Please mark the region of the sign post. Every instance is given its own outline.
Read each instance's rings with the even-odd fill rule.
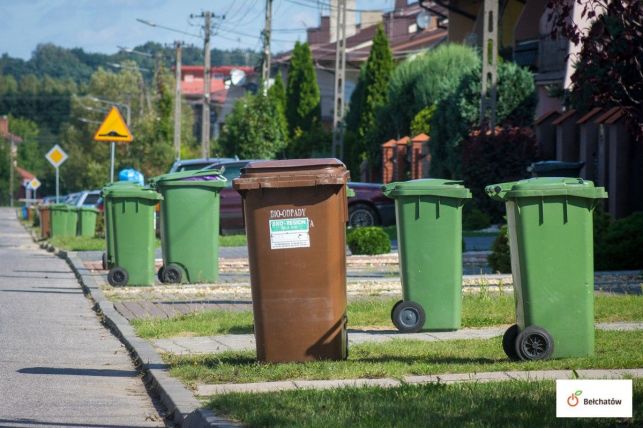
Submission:
[[[107,142],[111,143],[111,151],[110,182],[114,182],[115,149],[116,142],[120,142],[129,143],[133,140],[133,136],[123,118],[117,107],[113,106],[110,110],[94,135],[93,140],[100,142]]]
[[[27,183],[27,189],[32,191],[30,198],[32,200],[38,199],[36,197],[37,193],[37,189],[41,186],[41,182],[35,177]]]
[[[68,156],[57,143],[45,156],[50,163],[54,166],[56,174],[56,203],[59,203],[59,166],[67,160]]]

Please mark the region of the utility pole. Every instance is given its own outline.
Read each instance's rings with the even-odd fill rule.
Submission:
[[[498,0],[484,0],[482,39],[482,76],[480,114],[480,124],[481,128],[487,127],[493,133],[496,121],[497,83],[497,63],[498,41],[498,24],[499,20],[498,11]]]
[[[211,74],[210,41],[212,28],[211,21],[216,15],[209,11],[205,11],[198,15],[190,15],[191,18],[204,18],[204,23],[203,27],[204,35],[204,89],[202,105],[202,133],[201,137],[202,149],[202,158],[209,158],[210,146],[210,95]]]
[[[332,156],[342,159],[344,155],[344,147],[342,123],[344,115],[345,74],[346,70],[346,0],[338,0],[337,21],[337,29],[335,73],[333,132]]]
[[[271,32],[272,0],[266,0],[265,7],[265,24],[263,34],[263,46],[264,50],[263,54],[262,73],[262,86],[264,95],[267,95],[268,83],[270,77],[271,59],[270,44]]]
[[[175,90],[174,126],[174,138],[175,156],[178,161],[181,156],[181,105],[182,101],[181,80],[181,73],[182,61],[181,57],[182,51],[182,44],[179,40],[175,42],[176,53],[175,78],[176,81]]]

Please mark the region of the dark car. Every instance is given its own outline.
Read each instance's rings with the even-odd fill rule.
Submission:
[[[348,198],[349,219],[348,223],[349,227],[375,226],[379,225],[384,226],[395,224],[394,200],[385,197],[381,189],[382,184],[372,183],[349,182],[348,186],[355,192],[355,196]],[[232,180],[240,176],[242,170],[251,160],[233,160],[213,163],[204,168],[221,170],[228,181],[220,194],[220,227],[223,232],[239,231],[244,229],[244,224],[241,195],[232,188]]]
[[[199,170],[204,168],[212,164],[232,161],[239,160],[234,158],[199,158],[197,159],[192,159],[176,160],[172,166],[169,172],[171,173],[176,172]]]

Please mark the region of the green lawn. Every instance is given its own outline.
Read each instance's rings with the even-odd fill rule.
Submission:
[[[401,377],[408,375],[425,375],[445,373],[464,373],[513,370],[624,368],[643,368],[643,331],[626,332],[596,331],[595,357],[572,358],[541,361],[511,362],[503,352],[500,337],[483,340],[474,339],[430,342],[402,339],[379,343],[367,343],[351,346],[348,361],[316,361],[304,363],[260,363],[256,361],[254,351],[196,355],[184,355],[166,354],[162,356],[170,366],[170,374],[188,384],[244,383],[300,379],[335,379]]]
[[[219,334],[228,334],[251,333],[253,328],[253,320],[251,311],[235,312],[216,310],[165,319],[136,320],[132,322],[138,335],[145,338],[160,338],[176,336],[207,336]],[[512,294],[484,293],[463,296],[463,306],[462,327],[484,327],[515,323],[514,302]],[[643,297],[632,295],[596,295],[595,300],[595,321],[600,322],[629,321],[643,321]],[[349,328],[383,327],[394,329],[390,319],[390,311],[397,298],[359,299],[348,304]]]
[[[371,388],[348,388],[319,391],[289,391],[260,394],[231,394],[211,397],[206,404],[217,413],[241,421],[248,426],[349,427],[506,427],[567,427],[640,426],[643,415],[643,381],[638,379],[633,382],[634,418],[626,420],[603,418],[584,419],[556,418],[555,403],[555,383],[551,381],[532,382],[520,381],[489,383],[476,383],[445,385],[407,385],[393,389]]]
[[[219,245],[222,247],[230,247],[247,246],[247,240],[245,234],[240,234],[238,235],[221,235],[219,238]]]
[[[55,248],[70,251],[105,251],[105,239],[103,238],[77,237],[79,236],[61,237],[52,237],[49,241]]]

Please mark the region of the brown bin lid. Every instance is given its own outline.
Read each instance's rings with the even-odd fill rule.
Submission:
[[[246,190],[264,188],[275,188],[304,187],[322,185],[342,185],[348,182],[350,175],[343,163],[336,158],[322,158],[320,159],[301,159],[262,161],[251,162],[243,169],[240,177],[233,180],[233,187],[237,190]]]

